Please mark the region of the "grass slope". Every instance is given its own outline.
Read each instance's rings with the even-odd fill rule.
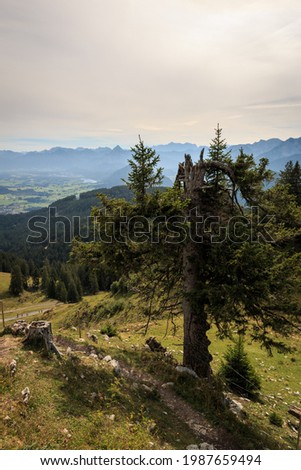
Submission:
[[[141,305],[136,297],[114,297],[107,293],[100,293],[95,296],[86,297],[82,303],[71,305],[57,304],[44,317],[50,320],[59,346],[65,354],[69,344],[76,352],[73,360],[65,355],[63,361],[43,356],[40,351],[31,351],[22,347],[19,340],[6,335],[0,338],[2,379],[0,386],[1,401],[0,432],[2,448],[13,449],[47,448],[58,449],[98,448],[105,449],[185,449],[188,444],[198,443],[187,423],[172,413],[159,396],[146,390],[141,381],[136,383],[127,377],[115,377],[112,370],[105,363],[89,356],[92,348],[103,355],[110,355],[126,367],[151,376],[154,381],[174,382],[173,390],[195,410],[203,413],[213,426],[225,428],[232,436],[234,448],[252,449],[273,448],[290,449],[296,446],[296,433],[290,426],[294,419],[288,415],[288,408],[292,405],[300,406],[301,362],[300,337],[294,336],[289,341],[295,352],[290,355],[275,354],[271,357],[256,344],[249,341],[246,345],[246,350],[262,381],[261,402],[252,402],[239,397],[247,416],[242,420],[238,420],[222,405],[218,391],[210,389],[206,383],[177,375],[171,359],[145,350],[145,321],[141,313]],[[166,319],[159,319],[150,323],[147,336],[154,336],[166,346],[177,361],[181,362],[183,347],[182,319],[177,317],[174,324],[168,324]],[[210,332],[213,371],[218,371],[224,352],[230,342],[217,339],[213,328]],[[18,365],[16,377],[11,379],[6,368],[12,358],[16,358]],[[109,325],[117,329],[118,335],[109,339],[100,334],[100,330]],[[31,389],[31,398],[27,408],[21,401],[21,391],[26,385]],[[275,411],[283,420],[282,428],[270,424],[269,417]],[[29,297],[23,301],[25,306],[36,305],[37,297]],[[98,335],[98,344],[93,343],[89,337],[89,332]]]
[[[9,295],[9,291],[8,293],[10,282],[10,277],[11,277],[9,273],[4,273],[0,272],[0,299],[3,299],[8,297]]]

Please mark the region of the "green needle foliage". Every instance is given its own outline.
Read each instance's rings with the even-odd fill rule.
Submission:
[[[131,171],[128,176],[128,181],[124,180],[128,186],[128,188],[134,192],[136,199],[139,204],[144,205],[146,197],[147,188],[148,189],[156,185],[160,185],[163,179],[163,169],[156,167],[160,160],[160,158],[153,149],[145,146],[139,135],[139,142],[131,149],[132,153],[132,159],[129,160],[129,164],[131,168]]]
[[[19,265],[15,265],[12,269],[11,274],[11,280],[9,288],[10,293],[14,296],[19,296],[23,291],[23,281],[21,269]]]
[[[229,388],[234,392],[240,395],[249,397],[250,398],[256,398],[260,389],[260,379],[252,365],[244,349],[243,338],[241,334],[235,343],[234,346],[230,347],[225,355],[225,360],[222,364],[220,372],[221,377],[225,380]]]
[[[174,187],[168,190],[147,194],[146,190],[162,178],[162,170],[157,168],[158,158],[152,148],[146,148],[140,138],[134,149],[128,185],[135,193],[136,200],[110,199],[105,194],[100,195],[102,208],[93,207],[91,215],[97,223],[97,236],[95,241],[84,243],[79,240],[74,240],[72,256],[78,263],[84,263],[93,268],[113,272],[116,279],[124,278],[129,292],[136,292],[146,306],[144,310],[149,320],[167,312],[171,321],[174,315],[183,314],[185,335],[183,362],[203,377],[211,376],[210,364],[209,341],[205,334],[212,324],[216,324],[220,337],[230,337],[234,327],[240,332],[250,331],[252,339],[257,340],[271,352],[273,346],[283,350],[285,346],[274,333],[289,336],[300,324],[298,296],[300,292],[301,266],[301,253],[287,250],[284,244],[287,237],[295,237],[300,230],[300,212],[294,200],[278,202],[281,198],[281,191],[271,192],[267,195],[266,184],[272,178],[267,159],[261,159],[257,165],[252,155],[247,155],[242,150],[233,162],[227,152],[218,126],[209,159],[204,160],[202,152],[198,162],[194,163],[189,155],[185,155],[185,162],[179,164],[178,174]],[[119,285],[114,283],[111,291],[120,292]],[[265,217],[275,213],[276,218]],[[286,221],[293,225],[293,231]]]

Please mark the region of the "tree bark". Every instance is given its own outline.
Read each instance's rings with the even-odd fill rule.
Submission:
[[[211,369],[210,364],[212,357],[208,349],[210,344],[207,334],[209,327],[204,301],[202,299],[200,276],[199,251],[198,247],[193,241],[189,241],[184,248],[183,257],[183,285],[184,297],[183,301],[184,329],[184,353],[183,362],[184,366],[188,367],[195,371],[199,377],[205,378],[209,378],[211,374]]]
[[[52,330],[51,323],[46,321],[34,321],[29,325],[27,334],[23,342],[24,344],[29,343],[38,344],[40,343],[45,346],[48,353],[52,353],[53,352],[61,358],[61,354],[55,345],[53,341]]]
[[[206,301],[204,292],[206,287],[204,271],[204,256],[205,250],[210,249],[210,245],[206,244],[204,228],[198,231],[199,240],[195,237],[188,239],[183,250],[183,290],[184,296],[182,305],[184,318],[184,355],[183,360],[184,366],[188,367],[194,370],[200,378],[209,378],[211,374],[211,369],[210,364],[212,357],[209,351],[210,342],[207,336],[207,332],[209,328],[205,306]],[[210,206],[204,188],[205,184],[204,180],[206,169],[211,165],[203,160],[203,151],[199,161],[193,165],[190,155],[185,155],[185,162],[179,165],[178,175],[176,179],[180,188],[182,187],[185,198],[189,198],[190,202],[186,215],[191,227],[197,228],[197,219],[195,218],[198,214],[203,216],[210,215]],[[217,163],[218,168],[221,164]]]

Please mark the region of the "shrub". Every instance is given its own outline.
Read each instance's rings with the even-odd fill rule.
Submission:
[[[117,294],[117,293],[121,294],[125,294],[129,291],[128,290],[126,282],[122,276],[118,281],[115,281],[111,284],[110,289],[113,295]]]
[[[269,415],[269,420],[270,424],[274,425],[278,427],[282,427],[283,423],[283,419],[277,413],[273,412]]]
[[[117,336],[117,328],[114,326],[110,324],[108,324],[100,330],[101,334],[105,334],[110,337]]]
[[[260,389],[260,379],[255,370],[251,364],[245,351],[244,352],[243,338],[241,335],[233,346],[229,348],[224,357],[225,359],[221,366],[220,373],[221,377],[225,380],[229,388],[240,395],[247,396],[250,398],[256,398]]]

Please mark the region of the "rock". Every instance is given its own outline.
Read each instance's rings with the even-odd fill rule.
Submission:
[[[10,415],[9,417],[8,415],[4,417],[3,420],[7,422],[11,420]]]
[[[22,390],[21,394],[22,392],[23,403],[27,405],[30,397],[30,391],[28,387],[26,387]]]
[[[105,341],[109,341],[110,339],[108,335],[106,334],[102,335],[102,336]]]
[[[71,438],[71,434],[69,433],[68,429],[64,428],[62,431],[63,434],[66,435],[67,438]]]
[[[171,351],[166,351],[164,354],[165,357],[172,358],[173,356]]]
[[[211,444],[204,442],[200,444],[199,449],[202,450],[216,450],[216,448]]]
[[[80,374],[80,378],[83,379],[85,378],[85,376],[82,372],[82,374]]]
[[[23,320],[19,320],[15,322],[14,322],[12,326],[9,327],[11,333],[16,336],[24,336],[27,334],[28,330],[28,323]]]
[[[10,372],[10,376],[13,377],[16,373],[17,363],[15,359],[13,359],[9,365]]]
[[[152,422],[154,423],[150,423],[147,427],[148,432],[153,433],[156,429],[156,423]]]
[[[176,371],[183,374],[187,374],[193,376],[191,377],[199,378],[197,374],[191,369],[187,367],[178,365],[177,367],[176,365]]]
[[[229,403],[228,401],[230,411],[232,411],[235,415],[239,416],[243,416],[244,414],[243,405],[239,402],[235,400],[231,399],[229,399]]]
[[[121,375],[121,371],[120,366],[118,361],[114,359],[113,359],[108,363],[113,367],[113,371],[116,377],[120,377]]]
[[[145,384],[142,384],[141,387],[143,390],[149,393],[153,393],[154,391],[154,389],[150,387]]]
[[[293,392],[294,397],[295,396],[299,396],[300,394],[300,393],[298,390],[297,392]]]
[[[72,351],[70,347],[67,347],[66,353],[68,357],[71,357],[72,355]]]
[[[115,420],[115,414],[113,414],[108,417],[109,420],[114,422]]]
[[[169,382],[162,384],[161,387],[162,388],[164,389],[173,387],[174,386],[174,382]]]
[[[186,450],[199,450],[199,449],[198,445],[194,444],[190,444],[192,445],[188,445],[186,448]]]
[[[89,356],[89,357],[94,359],[97,360],[99,359],[98,355],[94,353],[91,353]]]
[[[115,367],[119,367],[119,362],[117,360],[113,359],[108,363],[114,368]]]
[[[103,360],[103,361],[107,362],[111,362],[112,360],[111,356],[109,355],[108,355],[104,357]]]
[[[88,338],[92,340],[92,341],[96,343],[98,342],[98,338],[95,334],[91,333],[88,333],[87,336]]]

